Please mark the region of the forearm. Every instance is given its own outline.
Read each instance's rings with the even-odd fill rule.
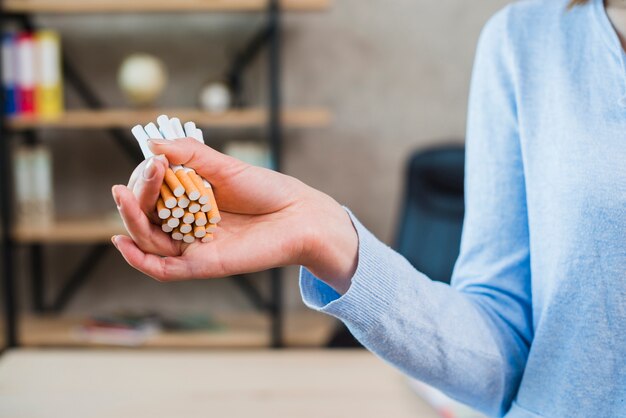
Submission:
[[[493,412],[506,400],[519,372],[503,359],[491,328],[473,300],[445,284],[433,282],[417,271],[400,255],[379,241],[353,218],[359,238],[359,261],[349,289],[343,296],[305,270],[301,274],[301,286],[304,301],[309,307],[332,315],[342,320],[366,347],[408,374],[443,390],[452,396],[486,411]]]

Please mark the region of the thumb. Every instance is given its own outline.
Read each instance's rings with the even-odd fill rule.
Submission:
[[[148,144],[151,150],[155,155],[164,154],[170,163],[184,165],[195,170],[200,175],[213,183],[219,184],[222,180],[230,177],[246,168],[248,164],[229,156],[221,153],[204,144],[203,144],[192,138],[185,138],[172,141],[168,140],[150,140]]]

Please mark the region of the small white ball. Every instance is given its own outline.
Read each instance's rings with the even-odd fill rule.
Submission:
[[[216,113],[223,112],[229,109],[231,104],[231,94],[227,86],[222,83],[210,83],[201,89],[199,96],[199,102],[202,109],[207,111]]]
[[[118,72],[118,85],[133,105],[144,106],[153,104],[161,94],[165,87],[167,82],[167,72],[165,66],[162,61],[152,55],[140,53],[129,55],[122,63]]]

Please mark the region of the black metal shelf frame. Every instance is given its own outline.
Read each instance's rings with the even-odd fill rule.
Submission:
[[[234,93],[235,105],[241,106],[242,74],[263,47],[267,47],[268,82],[269,86],[267,135],[273,168],[279,172],[281,168],[282,142],[280,69],[281,61],[281,11],[278,0],[271,0],[268,4],[265,24],[250,40],[233,61],[226,78]],[[5,336],[6,348],[18,347],[20,343],[18,337],[18,309],[14,259],[17,242],[12,237],[13,214],[12,199],[12,167],[10,140],[18,136],[9,130],[3,106],[0,110],[0,215],[1,255],[4,303]],[[39,243],[28,244],[31,263],[32,306],[36,312],[60,312],[87,280],[90,274],[110,249],[111,245],[101,244],[94,245],[67,280],[53,302],[47,305],[44,299],[45,283],[43,245]],[[272,348],[283,347],[282,269],[270,269],[270,298],[265,298],[254,284],[245,276],[234,276],[233,282],[259,311],[266,312],[271,319],[270,338]],[[104,103],[71,63],[68,56],[64,54],[62,58],[63,70],[66,79],[90,109],[101,109],[105,107]],[[135,162],[139,162],[143,158],[127,134],[119,129],[107,129],[110,135],[125,154]],[[30,15],[2,13],[2,5],[0,0],[0,32],[7,21],[17,21],[24,30],[31,31],[36,28]],[[36,130],[29,130],[21,133],[27,143],[33,144],[37,142]],[[4,90],[0,88],[0,104],[4,105]],[[0,61],[0,80],[2,68]]]

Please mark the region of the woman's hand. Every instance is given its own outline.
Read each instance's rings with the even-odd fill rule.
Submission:
[[[161,281],[222,277],[294,264],[304,265],[340,293],[345,293],[356,268],[358,253],[358,238],[348,215],[338,203],[328,196],[291,177],[269,170],[249,165],[218,152],[192,139],[183,139],[175,141],[150,141],[150,147],[157,156],[139,165],[132,174],[128,186],[114,185],[112,192],[129,236],[114,236],[112,241],[131,266]],[[174,240],[161,230],[155,211],[155,205],[168,163],[181,164],[195,169],[197,173],[211,182],[222,217],[213,242],[187,244]]]

